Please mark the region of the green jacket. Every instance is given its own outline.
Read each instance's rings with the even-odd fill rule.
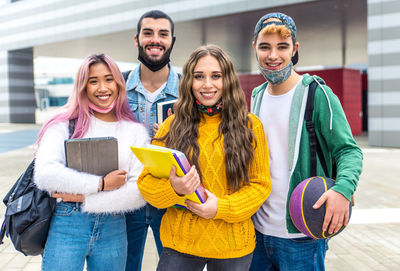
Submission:
[[[315,125],[316,133],[319,142],[330,173],[332,173],[332,157],[335,161],[337,169],[336,183],[332,189],[342,194],[349,200],[356,188],[362,168],[362,163],[363,155],[361,150],[357,145],[352,135],[351,130],[339,100],[328,86],[319,84],[316,90],[314,100],[314,109],[312,118]],[[290,218],[288,208],[290,196],[295,187],[302,181],[310,177],[310,158],[309,139],[304,118],[309,84],[316,78],[305,73],[301,82],[295,90],[291,107],[289,121],[289,162],[290,178],[288,196],[288,200],[286,206],[286,212],[287,230],[291,233],[295,233],[299,232],[293,224]],[[260,109],[262,98],[268,82],[265,83],[255,88],[252,93],[251,104],[251,112],[258,116]],[[321,177],[325,175],[317,155],[317,175]]]

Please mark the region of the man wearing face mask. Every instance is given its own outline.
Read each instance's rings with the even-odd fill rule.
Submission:
[[[330,233],[338,231],[342,225],[347,225],[349,217],[349,201],[356,188],[362,167],[362,153],[354,139],[339,100],[329,87],[317,81],[317,77],[306,74],[301,76],[292,67],[297,63],[299,44],[296,39],[296,26],[292,18],[282,13],[271,13],[263,16],[255,27],[253,44],[259,69],[267,81],[253,90],[250,110],[259,117],[263,124],[269,147],[270,166],[272,189],[271,194],[253,217],[257,241],[250,270],[325,270],[324,260],[327,248],[327,239],[312,239],[299,232],[291,221],[288,209],[289,198],[294,188],[302,181],[311,176],[309,137],[304,117],[309,86],[314,80],[317,84],[314,97],[314,109],[312,118],[316,134],[331,175],[332,157],[335,161],[337,168],[336,184],[322,195],[313,207],[317,210],[322,204],[326,204],[326,211],[323,229]],[[325,176],[321,163],[317,158],[316,176]]]
[[[174,24],[171,18],[163,12],[158,10],[152,10],[142,15],[137,24],[137,33],[134,38],[136,46],[138,47],[138,59],[140,63],[134,71],[123,72],[126,82],[127,94],[130,106],[134,114],[137,121],[143,123],[147,127],[151,138],[155,134],[158,129],[156,111],[157,103],[177,99],[179,78],[177,73],[173,69],[170,64],[170,55],[175,41],[174,32]],[[161,253],[162,247],[159,234],[161,219],[166,209],[158,209],[146,203],[146,206],[132,213],[128,213],[126,217],[128,240],[128,254],[126,270],[141,270],[143,254],[148,228],[149,224],[151,226],[159,254]]]
[[[156,115],[157,102],[158,103],[178,98],[178,87],[179,79],[178,75],[173,69],[170,64],[170,55],[175,42],[174,29],[174,24],[171,18],[163,12],[158,10],[152,10],[142,15],[137,24],[137,33],[134,38],[136,46],[138,47],[138,59],[140,63],[135,70],[123,73],[126,80],[127,93],[130,106],[135,115],[137,121],[145,124],[149,129],[150,136],[153,136],[158,129]]]

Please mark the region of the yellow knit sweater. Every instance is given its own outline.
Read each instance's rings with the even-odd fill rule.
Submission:
[[[242,187],[239,191],[229,194],[225,172],[225,166],[223,142],[223,137],[214,142],[218,135],[218,128],[220,121],[220,114],[210,116],[205,115],[199,126],[199,136],[198,140],[200,149],[199,164],[202,174],[202,185],[217,196],[218,202],[218,208],[216,216],[212,219],[205,219],[200,217],[188,210],[172,207],[179,197],[173,189],[168,179],[160,179],[153,177],[145,168],[138,179],[138,186],[144,198],[152,205],[158,208],[168,208],[162,219],[160,234],[163,246],[173,249],[180,252],[201,257],[216,258],[238,258],[249,254],[255,249],[255,232],[251,217],[267,198],[271,190],[268,154],[268,148],[262,124],[255,115],[248,114],[253,123],[253,129],[257,142],[254,158],[250,171],[250,184]],[[161,126],[156,136],[160,137],[165,135],[169,129],[173,117],[169,117]],[[159,141],[157,144],[162,145]]]

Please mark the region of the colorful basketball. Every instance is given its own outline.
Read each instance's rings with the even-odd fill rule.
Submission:
[[[323,232],[322,229],[325,213],[325,203],[318,209],[314,209],[313,206],[323,193],[325,192],[334,185],[334,181],[330,178],[317,176],[309,178],[303,181],[293,190],[289,203],[289,212],[292,220],[297,229],[306,235],[315,239],[322,239],[331,237],[344,229],[343,225],[337,233],[328,234],[328,231]],[[349,211],[351,216],[351,203],[349,203]]]

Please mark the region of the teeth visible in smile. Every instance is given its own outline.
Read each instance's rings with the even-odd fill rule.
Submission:
[[[268,66],[274,67],[279,66],[279,64],[268,64]]]
[[[213,92],[211,93],[202,93],[202,95],[207,97],[211,97],[216,93]]]
[[[150,51],[158,52],[162,50],[159,48],[150,48]]]
[[[100,96],[100,95],[96,97],[100,99],[100,100],[104,100],[108,99],[111,95],[102,95]]]

